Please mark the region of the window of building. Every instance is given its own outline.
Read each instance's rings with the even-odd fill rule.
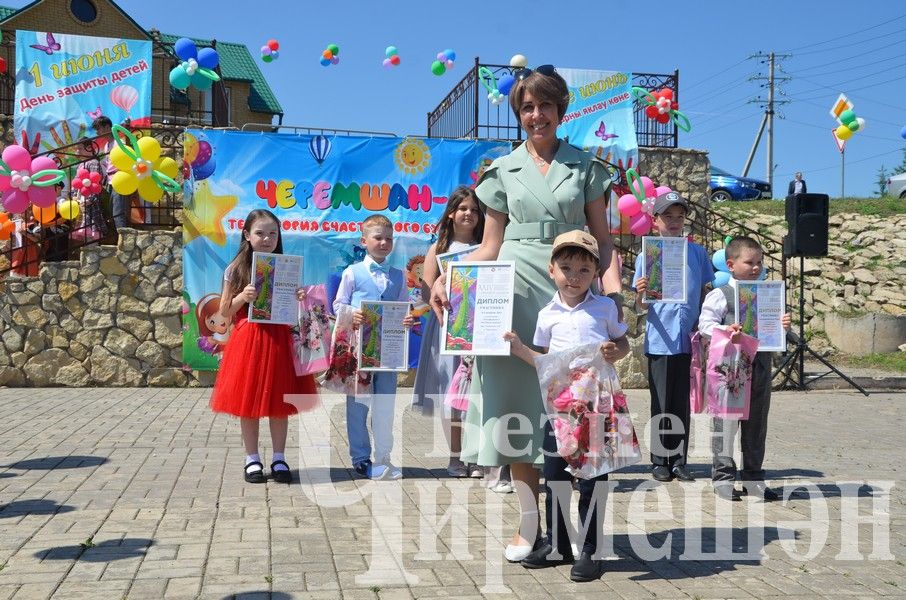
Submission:
[[[70,9],[73,15],[79,20],[84,23],[89,24],[95,21],[98,15],[97,9],[94,3],[90,0],[70,0]]]

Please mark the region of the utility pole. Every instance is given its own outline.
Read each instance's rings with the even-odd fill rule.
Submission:
[[[767,54],[758,53],[748,57],[751,59],[756,58],[768,64],[768,76],[759,75],[750,77],[750,81],[762,80],[767,82],[760,87],[767,87],[767,99],[759,97],[748,101],[751,103],[764,104],[765,112],[742,172],[742,176],[746,177],[765,128],[767,128],[767,140],[766,175],[773,194],[774,189],[773,180],[774,163],[773,158],[775,106],[786,104],[790,100],[776,100],[775,95],[776,84],[788,81],[789,77],[775,77],[775,65],[777,61],[792,56],[788,54],[777,54],[771,52]]]

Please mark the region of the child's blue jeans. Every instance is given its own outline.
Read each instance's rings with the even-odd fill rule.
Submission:
[[[350,456],[354,465],[371,458],[372,451],[367,423],[369,408],[371,412],[371,428],[374,438],[375,464],[385,464],[389,462],[393,444],[393,426],[397,376],[397,372],[375,372],[373,376],[373,395],[346,396],[346,417]]]

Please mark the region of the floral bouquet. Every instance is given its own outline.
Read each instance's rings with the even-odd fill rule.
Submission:
[[[590,479],[640,461],[641,454],[624,395],[621,389],[615,368],[603,358],[599,343],[580,346],[568,351],[551,353],[537,357],[535,361],[545,405],[557,443],[558,452],[568,463],[567,471],[576,477]]]
[[[740,341],[734,344],[730,340],[731,332],[721,327],[714,327],[707,355],[706,397],[708,413],[716,418],[748,420],[750,407],[751,384],[753,369],[753,363],[759,343],[757,339],[745,334],[740,334]]]
[[[329,366],[321,382],[322,387],[341,394],[350,395],[371,394],[371,372],[359,372],[356,354],[356,342],[357,338],[353,326],[353,318],[354,308],[344,305],[337,311],[329,355]]]
[[[298,331],[293,334],[293,358],[295,370],[297,376],[321,372],[327,370],[329,366],[330,343],[331,339],[330,324],[327,308],[327,299],[326,290],[324,285],[308,287],[306,297],[300,308]]]

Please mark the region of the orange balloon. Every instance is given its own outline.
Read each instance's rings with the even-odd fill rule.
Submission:
[[[328,49],[329,50],[325,50],[322,54],[322,57],[328,60],[332,59],[333,55],[333,53]]]
[[[9,239],[14,232],[15,226],[9,218],[6,213],[0,212],[0,241],[5,241]]]
[[[54,205],[48,207],[42,208],[32,204],[32,210],[35,217],[41,224],[48,224],[53,222],[56,217],[56,206]]]

